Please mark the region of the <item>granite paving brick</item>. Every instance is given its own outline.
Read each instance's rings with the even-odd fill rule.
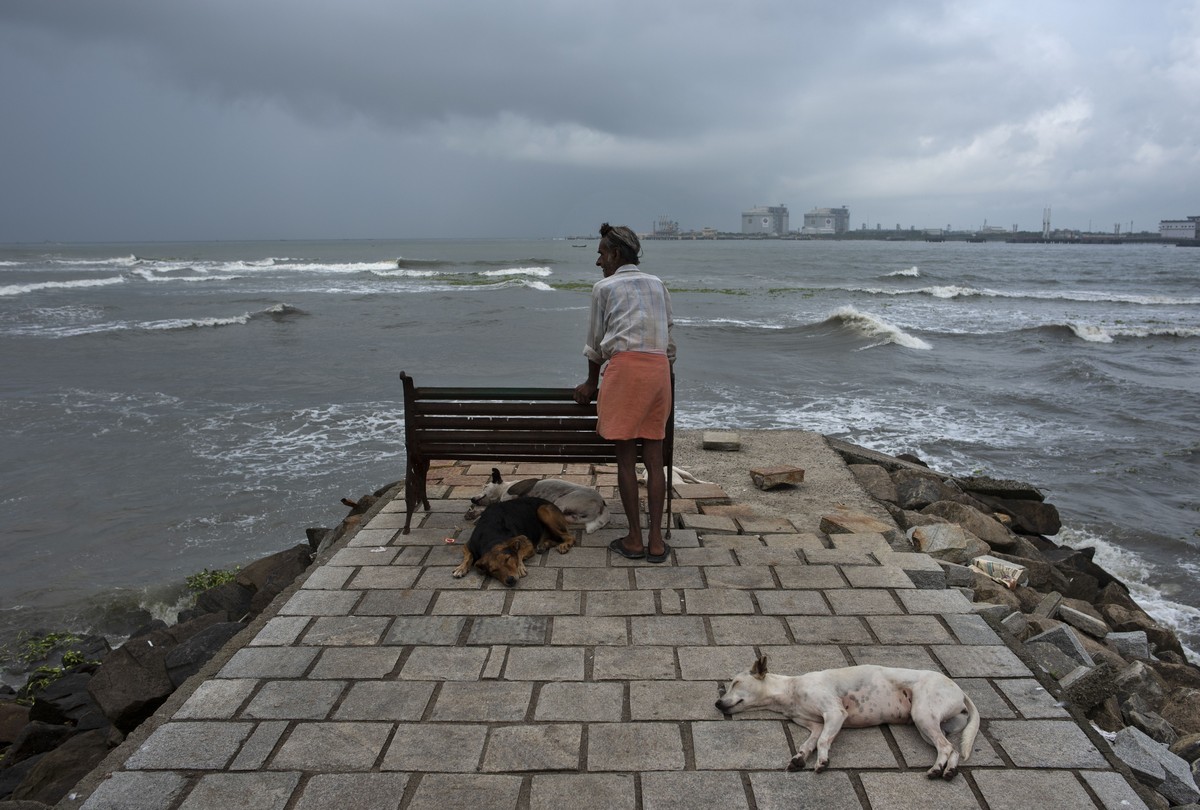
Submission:
[[[768,658],[768,670],[780,675],[797,675],[819,670],[845,667],[848,663],[841,647],[828,644],[799,644],[776,646],[759,646],[759,652]],[[727,673],[724,678],[727,682],[738,671],[748,670],[754,661],[753,657],[743,661],[739,669]]]
[[[588,616],[617,616],[652,615],[656,613],[654,593],[649,591],[597,591],[586,594],[584,613]]]
[[[878,640],[885,644],[952,644],[954,639],[949,632],[934,615],[905,615],[903,616],[869,616],[865,619]]]
[[[170,722],[155,730],[127,761],[127,767],[134,770],[148,769],[161,770],[220,770],[230,762],[243,742],[254,729],[254,723],[198,721],[194,722]]]
[[[381,678],[391,673],[398,663],[401,653],[397,648],[324,648],[318,660],[309,673],[310,678],[330,679]]]
[[[383,641],[387,645],[451,645],[457,642],[467,621],[463,616],[435,615],[433,616],[399,616],[391,625]]]
[[[557,645],[624,645],[628,643],[629,632],[627,626],[628,619],[621,616],[556,616],[553,620],[553,627],[551,633],[551,643]]]
[[[683,770],[685,763],[685,757],[680,729],[678,723],[656,722],[630,722],[626,723],[602,723],[589,726],[587,765],[589,771],[654,771]]]
[[[825,598],[820,591],[810,590],[755,590],[754,596],[763,614],[794,616],[813,616],[829,614],[831,610]]]
[[[676,674],[675,653],[672,647],[627,646],[625,647],[599,647],[595,649],[594,655],[592,679],[597,681],[612,680],[674,679]]]
[[[736,773],[689,771],[685,772],[651,772],[644,775],[642,781],[643,809],[648,810],[736,810],[749,807],[741,780]]]
[[[545,616],[490,616],[473,619],[466,643],[473,645],[482,645],[504,644],[508,645],[525,644],[544,644],[548,636],[550,618]]]
[[[282,810],[289,801],[301,777],[300,773],[261,772],[257,773],[230,773],[214,774],[202,777],[181,806],[181,810],[210,810],[214,808],[226,808],[230,810]]]
[[[1067,710],[1035,678],[1006,678],[996,680],[996,685],[1015,707],[1022,717],[1033,719],[1060,718],[1069,716]]]
[[[619,683],[556,682],[542,685],[536,703],[534,719],[538,721],[617,722],[622,720],[625,686]]]
[[[755,612],[754,600],[748,591],[722,589],[712,590],[687,589],[682,592],[688,614],[751,614]]]
[[[488,729],[487,725],[476,723],[399,723],[380,765],[382,771],[406,771],[436,773],[474,773],[479,765]]]
[[[631,631],[631,643],[637,645],[692,645],[708,643],[708,636],[703,616],[634,616],[629,619]],[[587,621],[599,621],[593,618]]]
[[[1056,810],[1093,810],[1096,805],[1076,776],[1068,771],[1027,772],[1021,774],[1019,780],[1004,771],[981,771],[975,774],[975,780],[990,810],[1026,810],[1032,807],[1052,807]]]
[[[245,648],[237,651],[219,672],[219,678],[248,678],[299,677],[305,672],[321,652],[318,648],[263,647],[261,648]]]
[[[451,681],[441,685],[430,719],[438,721],[487,722],[513,722],[523,720],[528,712],[533,690],[532,684],[516,682],[498,682],[494,683],[463,681],[455,682]]]
[[[862,810],[863,806],[846,771],[829,771],[819,774],[808,771],[796,773],[777,771],[751,772],[749,778],[756,806],[760,810]]]
[[[234,717],[237,711],[244,703],[259,683],[257,679],[215,679],[202,682],[175,714],[175,718],[181,720],[226,719]]]
[[[277,616],[268,621],[251,641],[249,646],[286,646],[295,642],[313,619],[307,616]]]
[[[259,722],[227,770],[232,771],[255,771],[263,769],[279,741],[288,730],[288,721],[282,720]]]
[[[594,774],[535,774],[531,782],[529,802],[530,810],[560,810],[566,803],[574,810],[633,810],[638,806],[633,774],[598,773]]]
[[[477,680],[488,653],[487,648],[417,647],[407,659],[400,673],[401,678],[411,680]]]
[[[102,782],[82,806],[83,810],[160,810],[173,804],[187,789],[187,781],[181,774],[170,772],[152,772],[118,771]]]
[[[267,681],[242,712],[242,719],[277,719],[318,720],[326,718],[347,687],[344,681],[314,681],[306,680],[294,681]]]
[[[792,755],[782,722],[764,720],[694,721],[691,726],[696,770],[751,770],[784,766]]]
[[[857,644],[870,643],[873,637],[862,617],[851,616],[792,615],[786,617],[791,633],[798,643],[813,644]]]
[[[869,646],[852,646],[848,648],[855,664],[865,664],[941,671],[943,670],[923,647],[912,645],[871,645]]]
[[[338,616],[334,617],[318,617],[303,635],[302,643],[311,646],[373,645],[378,643],[390,623],[388,617],[358,616]]]
[[[774,572],[779,581],[782,588],[800,590],[822,590],[848,587],[848,583],[842,575],[838,566],[830,565],[805,565],[796,565],[777,566]]]
[[[981,807],[966,780],[960,777],[952,780],[930,779],[921,772],[890,773],[886,772],[864,772],[859,776],[872,810],[911,810],[915,808],[935,807],[939,810],[977,810]]]
[[[354,615],[372,615],[395,616],[424,614],[435,597],[435,592],[428,590],[391,590],[387,591],[368,591],[353,611]]]
[[[407,810],[478,810],[483,807],[489,810],[504,810],[517,807],[523,781],[521,776],[493,774],[457,774],[453,776],[440,773],[430,773],[421,777],[419,785]]]
[[[720,716],[714,705],[719,696],[718,683],[709,681],[686,681],[670,680],[642,681],[634,680],[629,683],[630,716],[633,721],[663,720],[668,721],[691,720],[713,720]]]
[[[542,615],[561,616],[581,613],[582,593],[575,591],[530,591],[520,590],[513,593],[509,611],[509,615]]]
[[[329,773],[314,775],[304,787],[293,810],[324,810],[346,804],[352,799],[355,810],[397,810],[411,776],[404,773]]]
[[[951,677],[1020,677],[1029,673],[1028,669],[1014,653],[1007,646],[960,646],[938,645],[930,648],[942,663]]]
[[[582,726],[575,724],[554,723],[552,724],[509,726],[492,729],[485,751],[481,770],[486,772],[561,771],[579,769],[582,734]]]
[[[829,590],[824,592],[835,614],[844,615],[897,615],[903,611],[890,591],[879,589],[854,589],[852,590]]]
[[[294,727],[271,762],[272,769],[323,772],[366,771],[372,769],[387,741],[392,729],[392,724],[379,722],[301,722]]]
[[[352,683],[344,698],[333,714],[333,719],[340,720],[370,721],[374,720],[415,721],[422,717],[434,691],[434,683],[426,681],[365,680]]]
[[[752,589],[775,588],[776,584],[772,569],[768,566],[713,566],[702,569],[709,588],[718,589]]]
[[[1107,768],[1107,761],[1075,723],[1069,720],[997,720],[990,723],[989,732],[1014,764],[1023,768]]]
[[[719,645],[748,644],[760,645],[767,644],[784,644],[790,641],[786,622],[779,616],[741,616],[735,617],[713,616],[710,621],[714,643]]]
[[[510,649],[503,676],[509,680],[529,680],[538,681],[561,680],[582,680],[584,676],[584,649],[579,647],[515,647]]]

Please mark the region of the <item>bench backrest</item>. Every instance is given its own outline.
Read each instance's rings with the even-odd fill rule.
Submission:
[[[410,456],[415,453],[424,460],[439,459],[482,461],[603,463],[615,461],[615,445],[596,434],[597,415],[595,402],[580,406],[573,400],[573,388],[514,388],[418,387],[403,370],[400,375],[404,390],[406,448]],[[674,412],[672,408],[664,441],[664,463],[669,467],[672,463]]]

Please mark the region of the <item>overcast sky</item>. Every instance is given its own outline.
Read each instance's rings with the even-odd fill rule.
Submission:
[[[745,0],[428,0],[2,0],[0,18],[0,242],[567,235],[593,232],[602,219],[646,230],[663,214],[690,228],[740,229],[740,212],[756,205],[788,205],[793,229],[812,207],[848,206],[852,225],[974,228],[986,224],[1039,230],[1047,206],[1055,227],[1157,231],[1158,220],[1200,214],[1200,1],[829,2]]]

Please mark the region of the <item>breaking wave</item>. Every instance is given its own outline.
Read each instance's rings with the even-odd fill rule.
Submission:
[[[45,290],[86,288],[107,286],[124,283],[126,279],[120,275],[96,279],[81,279],[66,281],[54,281],[0,286],[0,296],[15,296]]]
[[[825,322],[842,325],[866,337],[876,339],[876,342],[864,348],[870,348],[881,345],[892,344],[916,350],[931,350],[932,346],[920,338],[910,334],[894,324],[868,313],[864,313],[851,306],[846,306],[835,311]]]

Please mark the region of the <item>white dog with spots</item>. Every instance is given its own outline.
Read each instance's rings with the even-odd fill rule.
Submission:
[[[842,727],[867,727],[890,723],[915,725],[923,738],[938,750],[937,760],[926,776],[952,779],[961,758],[945,734],[963,731],[960,747],[962,761],[968,760],[979,728],[979,714],[973,702],[953,680],[936,671],[865,665],[819,671],[797,676],[781,676],[767,672],[766,657],[760,657],[750,670],[736,675],[715,706],[726,716],[752,709],[768,709],[788,715],[792,721],[807,728],[810,734],[786,768],[790,771],[801,770],[814,749],[818,752],[814,770],[820,772],[828,766],[830,746]]]

